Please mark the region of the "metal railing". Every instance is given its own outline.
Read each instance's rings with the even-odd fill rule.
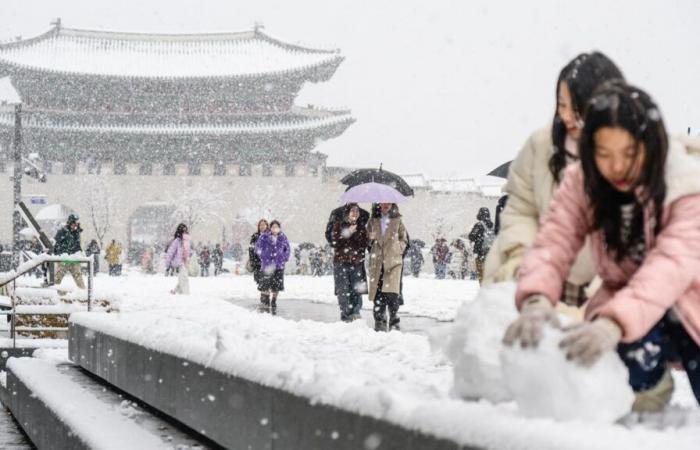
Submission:
[[[11,327],[10,331],[13,342],[13,348],[16,348],[16,331],[64,331],[68,329],[67,327],[16,327],[17,305],[15,292],[16,290],[16,279],[34,270],[41,265],[47,263],[87,264],[88,274],[87,297],[87,310],[92,311],[93,281],[93,267],[94,261],[92,257],[88,257],[64,255],[59,256],[55,255],[42,254],[22,264],[14,270],[0,274],[0,287],[6,286],[12,282],[12,289],[10,294],[11,304],[11,309],[0,311],[0,315],[11,316]],[[33,312],[32,315],[42,315],[42,313]],[[56,314],[55,312],[43,314]]]

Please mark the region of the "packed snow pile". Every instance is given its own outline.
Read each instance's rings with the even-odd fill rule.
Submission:
[[[530,417],[545,417],[557,420],[579,420],[612,423],[629,413],[634,399],[634,394],[628,383],[628,371],[614,351],[606,352],[590,369],[567,360],[564,351],[559,347],[559,343],[564,335],[562,331],[548,326],[544,332],[543,339],[537,348],[522,348],[518,345],[503,348],[501,355],[504,378],[523,415]]]
[[[464,303],[458,312],[454,326],[448,336],[435,336],[432,343],[444,351],[454,365],[454,394],[466,399],[485,399],[495,402],[507,401],[512,399],[503,378],[499,356],[502,345],[501,340],[508,325],[517,318],[518,313],[515,307],[515,283],[508,282],[482,287],[474,301]]]

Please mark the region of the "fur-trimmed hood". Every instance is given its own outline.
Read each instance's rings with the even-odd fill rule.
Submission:
[[[700,194],[700,147],[696,148],[691,145],[691,143],[677,139],[673,139],[670,143],[666,164],[666,197],[664,201],[664,206],[667,206],[679,199],[686,196],[696,194]]]

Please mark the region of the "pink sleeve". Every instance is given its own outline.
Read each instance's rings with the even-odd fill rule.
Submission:
[[[565,281],[580,249],[584,244],[586,235],[589,229],[589,220],[590,208],[584,191],[583,176],[580,164],[576,163],[566,169],[563,181],[552,200],[548,214],[541,221],[540,227],[532,247],[527,253],[519,270],[516,297],[516,304],[519,309],[526,298],[534,294],[543,294],[554,303],[558,302]]]
[[[190,244],[189,237],[186,237],[186,235],[183,235],[183,262],[185,262],[189,261],[190,257]]]
[[[697,276],[700,265],[700,195],[691,195],[675,201],[668,212],[668,220],[656,238],[656,245],[647,254],[642,265],[631,278],[626,287],[617,292],[612,299],[604,304],[595,314],[613,319],[623,328],[623,341],[632,342],[641,338],[651,329],[690,287]]]

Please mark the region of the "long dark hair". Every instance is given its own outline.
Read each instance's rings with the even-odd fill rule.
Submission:
[[[666,194],[666,183],[664,174],[668,150],[668,139],[665,127],[657,106],[646,92],[620,81],[602,84],[589,103],[587,109],[579,146],[580,157],[583,170],[585,189],[594,211],[593,230],[602,229],[608,251],[614,253],[617,260],[621,260],[629,251],[632,246],[644,239],[644,229],[643,208],[651,202],[655,219],[654,234],[660,231],[660,220],[663,204]],[[604,127],[622,128],[631,134],[635,142],[635,160],[640,157],[640,148],[644,148],[643,158],[640,173],[629,194],[619,192],[601,175],[595,162],[595,132]],[[623,241],[621,233],[621,204],[634,203],[631,239]]]
[[[561,71],[558,78],[555,91],[557,108],[555,110],[552,127],[552,139],[554,150],[549,162],[549,169],[557,185],[561,180],[561,174],[567,163],[567,158],[576,155],[569,155],[565,148],[567,130],[565,125],[559,116],[558,111],[560,88],[562,81],[568,86],[574,111],[583,117],[586,105],[593,94],[597,86],[606,81],[625,78],[622,73],[612,60],[602,53],[596,52],[580,54],[566,65]]]
[[[397,203],[392,203],[392,206],[388,214],[389,218],[396,218],[401,217]],[[378,203],[374,203],[372,206],[372,211],[371,218],[380,218],[382,214],[381,211],[381,205]]]
[[[183,234],[187,233],[188,231],[187,225],[183,223],[180,223],[177,227],[174,235],[174,239],[181,238],[182,238]]]

